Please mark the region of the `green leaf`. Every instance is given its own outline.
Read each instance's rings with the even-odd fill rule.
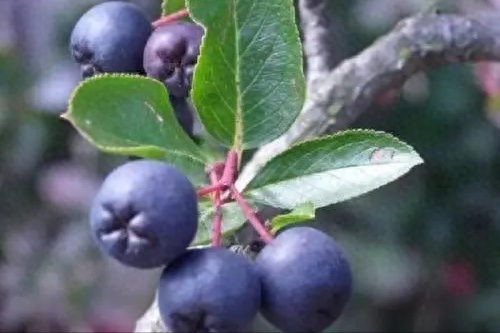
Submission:
[[[162,11],[162,15],[166,15],[171,14],[182,9],[186,7],[185,0],[163,0],[161,5]]]
[[[296,118],[303,104],[305,92],[305,86],[302,68],[302,50],[294,13],[293,0],[187,0],[188,5],[192,18],[207,29],[202,44],[193,80],[192,98],[201,119],[208,133],[223,144],[239,150],[253,148],[272,140],[286,131]]]
[[[298,205],[309,201],[313,203],[315,208],[322,207],[358,196],[395,180],[423,161],[413,148],[387,133],[368,130],[351,130],[312,140],[302,142],[290,148],[267,163],[255,178],[250,182],[245,190],[246,194],[257,202],[277,207],[292,209]]]
[[[211,242],[213,218],[215,209],[211,201],[204,200],[200,200],[199,205],[199,209],[200,213],[197,233],[193,242],[192,245],[203,245]],[[245,223],[246,219],[241,209],[236,202],[231,202],[223,205],[222,208],[222,235],[227,237],[233,233]]]
[[[291,224],[299,223],[300,222],[304,222],[315,218],[315,210],[313,202],[306,202],[301,204],[294,209],[290,212],[285,214],[278,215],[272,218],[271,223],[273,233],[277,232],[280,229]]]
[[[176,166],[185,173],[196,186],[206,183],[204,169],[208,162],[206,156],[186,134],[176,119],[169,101],[166,89],[159,81],[137,75],[105,74],[85,80],[75,89],[69,102],[69,107],[67,112],[61,116],[69,121],[88,140],[100,149],[106,152],[118,154],[133,155],[151,159],[165,160]]]

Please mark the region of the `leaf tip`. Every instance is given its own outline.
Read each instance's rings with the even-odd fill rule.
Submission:
[[[66,121],[73,125],[75,127],[76,127],[70,109],[67,110],[67,111],[59,115],[59,118],[64,121]]]

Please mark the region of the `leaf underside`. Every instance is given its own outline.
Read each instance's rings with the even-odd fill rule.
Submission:
[[[275,233],[281,229],[287,226],[301,222],[305,222],[311,220],[315,218],[315,211],[314,204],[310,202],[306,202],[294,208],[291,212],[284,214],[278,215],[272,218],[271,223],[272,228],[272,232]]]
[[[315,208],[326,206],[361,195],[397,179],[406,173],[416,165],[423,163],[422,159],[414,149],[391,135],[381,132],[369,130],[351,130],[328,136],[302,142],[290,148],[267,163],[255,178],[250,182],[245,190],[245,194],[257,202],[277,207],[292,209],[297,206],[306,202],[312,202]]]

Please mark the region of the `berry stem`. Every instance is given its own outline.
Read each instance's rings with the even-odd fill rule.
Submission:
[[[214,191],[212,198],[214,205],[215,210],[214,214],[214,218],[212,228],[212,246],[221,246],[222,222],[222,217],[221,206],[222,204],[220,191]],[[216,184],[220,181],[217,175],[217,171],[215,168],[210,171],[210,180],[212,184]]]
[[[257,232],[266,243],[269,243],[273,241],[273,237],[271,233],[265,228],[261,222],[247,202],[241,194],[235,187],[233,184],[229,187],[234,198],[240,207],[251,224]]]
[[[189,11],[185,8],[175,12],[161,17],[152,23],[153,28],[157,28],[165,24],[170,23],[182,18],[189,16]]]
[[[211,172],[214,172],[218,179],[222,178],[222,176],[225,166],[225,161],[220,161],[212,164],[209,168],[207,173],[209,176]],[[218,180],[217,182],[219,182]]]
[[[197,191],[198,197],[213,193],[217,191],[224,191],[230,186],[234,184],[238,158],[237,152],[233,150],[229,150],[226,158],[224,162],[218,162],[212,165],[210,168],[209,174],[215,173],[218,179],[218,180],[210,182],[212,184],[199,188]],[[223,168],[222,175],[220,175]]]
[[[221,191],[227,188],[227,185],[218,182],[215,184],[207,185],[202,187],[197,190],[197,195],[200,197],[209,194],[219,191]]]
[[[222,215],[221,208],[222,204],[221,191],[229,190],[251,224],[257,232],[266,243],[270,243],[273,239],[272,235],[269,231],[261,222],[247,202],[234,185],[238,162],[238,153],[232,149],[228,151],[227,156],[224,162],[218,162],[212,165],[208,171],[211,184],[200,188],[197,191],[198,196],[213,194],[212,199],[215,209],[214,214],[214,218],[212,226],[212,246],[220,246],[221,242],[222,226]]]

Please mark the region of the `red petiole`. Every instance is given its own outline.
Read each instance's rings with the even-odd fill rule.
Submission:
[[[216,190],[213,194],[212,199],[215,208],[214,217],[212,228],[212,246],[221,246],[222,222],[222,215],[221,208],[222,204],[221,197],[221,192]],[[217,171],[215,168],[210,171],[210,180],[212,184],[216,184],[219,180],[219,178],[217,175]]]
[[[209,175],[211,184],[200,188],[197,192],[199,196],[213,194],[212,198],[215,208],[214,219],[212,229],[212,246],[220,246],[221,242],[222,224],[222,214],[221,209],[222,205],[221,192],[229,190],[232,196],[241,208],[249,222],[265,242],[269,243],[273,240],[273,236],[265,226],[261,222],[241,193],[234,187],[238,161],[238,154],[233,150],[229,150],[225,161],[214,164],[210,170]]]
[[[185,17],[189,16],[189,13],[187,9],[182,9],[178,11],[161,17],[152,23],[153,28],[157,28],[165,24],[167,24],[178,20]]]
[[[217,183],[201,187],[201,188],[197,190],[197,194],[200,198],[200,196],[204,196],[215,192],[220,191],[226,190],[228,186],[219,182],[217,182]]]
[[[273,238],[272,234],[266,229],[252,209],[246,201],[240,192],[232,185],[230,189],[233,196],[236,201],[243,211],[245,215],[251,224],[264,241],[268,243],[272,242]]]

